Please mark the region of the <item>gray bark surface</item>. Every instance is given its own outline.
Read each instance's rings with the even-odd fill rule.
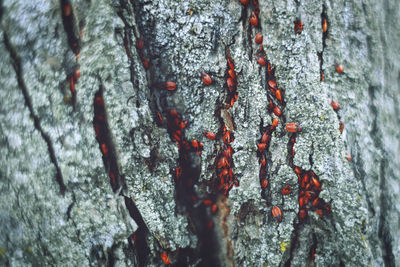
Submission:
[[[2,0],[0,10],[0,226],[0,264],[12,266],[33,265],[88,266],[163,266],[162,254],[166,253],[174,266],[400,266],[400,130],[400,38],[399,31],[400,7],[396,0],[372,1],[259,0],[259,28],[252,27],[249,22],[252,4],[244,8],[240,1],[102,0],[22,1]],[[277,117],[267,109],[270,95],[266,82],[266,70],[256,62],[258,45],[253,41],[257,32],[262,32],[265,55],[274,68],[276,80],[284,95],[283,112],[266,153],[269,184],[265,191],[260,186],[257,147],[264,129]],[[299,182],[292,165],[314,171],[322,185],[319,197],[329,204],[331,211],[321,217],[310,209],[305,220],[299,220]],[[205,144],[201,156],[188,153],[186,184],[175,177],[175,169],[185,157],[172,138],[167,118],[170,109],[176,109],[188,123],[182,134],[189,142],[194,139]],[[234,135],[233,174],[240,184],[231,189],[227,198],[212,185],[218,183],[217,164],[223,145],[220,134],[224,123]],[[238,99],[232,108],[227,108],[227,56],[233,58],[237,80]],[[98,111],[95,99],[100,93],[104,100],[105,122],[102,134],[110,152],[105,156],[94,128]],[[290,156],[290,135],[284,128],[289,121],[301,124],[304,130],[296,134],[295,157]],[[75,83],[76,94],[69,90],[69,78],[78,67],[81,75]],[[294,21],[300,17],[305,27],[300,35],[294,33]],[[204,70],[213,78],[213,84],[205,85],[199,76]],[[173,80],[177,85],[176,91],[165,90],[160,83]],[[282,221],[278,222],[272,217],[272,207],[281,207]],[[202,202],[210,198],[219,207],[215,214]],[[219,132],[215,141],[205,139],[203,131]],[[328,19],[328,33],[322,34],[321,17]],[[141,35],[146,45],[138,50],[134,44]],[[340,111],[333,111],[329,99],[340,102]],[[282,195],[281,190],[286,185],[292,185],[292,194]],[[69,17],[62,15],[65,4],[72,7]],[[334,64],[341,64],[345,70],[339,75]],[[164,117],[164,124],[157,122],[157,111]],[[149,69],[143,67],[142,58],[149,60]],[[339,132],[339,120],[345,123],[343,133]],[[115,182],[109,177],[111,172],[116,175]],[[320,81],[321,70],[326,78]]]

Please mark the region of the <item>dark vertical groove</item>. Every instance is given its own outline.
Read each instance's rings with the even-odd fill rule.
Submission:
[[[63,179],[61,171],[58,165],[53,146],[50,137],[45,133],[40,124],[39,118],[35,115],[34,111],[28,92],[28,90],[23,79],[23,71],[20,58],[17,53],[16,49],[10,42],[8,36],[6,32],[3,27],[3,33],[4,43],[10,55],[13,67],[16,73],[18,85],[22,92],[25,101],[25,105],[27,106],[34,121],[34,126],[40,133],[47,145],[50,158],[51,161],[55,167],[56,171],[56,180],[59,185],[60,189],[60,193],[64,196],[66,189]]]
[[[124,176],[120,174],[118,166],[116,149],[112,142],[112,134],[108,124],[108,122],[104,105],[103,94],[104,88],[101,80],[99,77],[100,83],[99,89],[96,93],[94,99],[94,116],[93,123],[96,134],[96,139],[99,144],[100,149],[103,155],[103,162],[107,173],[110,178],[111,186],[114,192],[119,194],[124,197],[125,205],[130,215],[138,225],[138,230],[133,234],[136,236],[134,246],[137,252],[139,266],[146,266],[150,250],[147,244],[148,229],[141,215],[139,210],[134,203],[132,199],[124,195],[123,193],[127,188]],[[107,146],[107,150],[103,149]]]
[[[60,0],[62,18],[64,29],[67,35],[68,42],[70,49],[75,53],[73,54],[78,54],[80,50],[80,40],[78,30],[78,26],[76,22],[75,14],[74,14],[71,2],[68,0]],[[69,7],[71,13],[67,16],[64,11],[65,7]]]
[[[382,243],[381,246],[382,253],[385,266],[389,267],[394,266],[394,258],[391,232],[386,218],[390,217],[390,204],[386,193],[388,190],[386,180],[385,170],[388,164],[387,161],[387,154],[384,148],[382,143],[378,126],[378,110],[374,103],[375,101],[375,91],[380,89],[377,87],[369,86],[370,108],[371,112],[373,115],[372,128],[370,133],[374,143],[375,147],[381,152],[382,156],[380,161],[379,172],[378,178],[380,179],[379,187],[380,191],[380,211],[378,229],[378,236],[381,240]]]
[[[147,265],[148,257],[150,253],[150,249],[147,243],[147,238],[149,231],[138,209],[131,198],[124,196],[125,204],[129,212],[130,216],[134,219],[138,226],[138,228],[134,234],[136,235],[136,240],[134,246],[136,250],[138,259],[138,265],[141,267]]]

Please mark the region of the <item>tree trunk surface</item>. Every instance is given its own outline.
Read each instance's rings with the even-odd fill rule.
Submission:
[[[0,144],[0,265],[135,266],[296,266],[400,266],[400,96],[400,37],[399,33],[400,7],[396,0],[373,1],[315,0],[251,1],[245,6],[238,0],[195,1],[169,0],[96,0],[24,1],[2,0],[0,11]],[[254,41],[257,33],[263,35],[262,46]],[[204,130],[217,135],[208,139]],[[203,73],[208,74],[212,80],[210,85]]]

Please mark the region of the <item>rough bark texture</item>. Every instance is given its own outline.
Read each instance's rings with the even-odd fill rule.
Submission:
[[[163,264],[162,252],[172,264],[186,266],[294,266],[307,265],[328,266],[400,266],[400,172],[400,130],[400,65],[399,6],[396,0],[373,1],[259,0],[259,26],[251,27],[249,19],[254,7],[252,1],[245,7],[239,1],[103,0],[20,1],[2,0],[0,38],[0,180],[0,265],[60,265],[159,266]],[[257,146],[263,133],[277,116],[267,108],[272,95],[268,89],[266,68],[256,62],[259,48],[253,39],[258,32],[262,33],[265,56],[272,65],[284,98],[279,125],[273,132],[266,154],[269,185],[265,190],[260,187]],[[314,171],[323,187],[319,195],[331,208],[321,217],[310,209],[304,219],[299,219],[299,182],[293,166]],[[231,189],[227,198],[215,186],[219,181],[217,165],[223,146],[221,131],[223,124],[234,134],[233,174],[240,183]],[[205,144],[202,153],[187,152],[174,142],[169,120],[171,108],[177,110],[188,123],[181,136],[189,142],[194,139]],[[231,109],[227,104],[227,57],[234,61],[237,80],[238,99]],[[291,134],[285,130],[285,124],[290,122],[302,124],[303,132]],[[282,222],[277,222],[270,212],[274,206],[282,210]],[[205,85],[199,76],[204,70],[213,78],[213,84]],[[69,81],[79,66],[81,75],[71,91]],[[294,32],[295,19],[301,19],[305,28],[299,35]],[[173,81],[178,85],[175,91],[164,90],[162,82]],[[201,133],[206,130],[218,133],[215,141],[206,139]],[[202,201],[210,199],[219,208],[215,213]],[[339,101],[340,109],[335,113],[327,98]],[[321,26],[322,17],[328,20],[328,32],[323,34]],[[176,177],[175,168],[183,164],[184,177]],[[143,49],[136,49],[135,42],[142,36],[145,44]],[[292,194],[282,196],[281,189],[291,184]],[[99,114],[103,116],[100,135],[95,132],[96,123],[100,123]],[[345,70],[339,75],[334,64],[341,64]],[[344,122],[344,132],[339,132],[339,119]],[[149,69],[144,68],[142,58],[149,60]],[[157,111],[163,116],[164,124],[157,120]],[[99,98],[104,100],[104,107],[98,103]],[[321,71],[326,79],[320,81]],[[350,153],[352,161],[345,160]]]

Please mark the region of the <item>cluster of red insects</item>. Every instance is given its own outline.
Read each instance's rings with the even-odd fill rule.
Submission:
[[[217,183],[217,189],[222,192],[226,197],[233,186],[239,186],[239,181],[234,177],[233,170],[234,165],[232,158],[234,151],[231,144],[234,140],[233,133],[227,129],[227,128],[224,124],[222,127],[222,139],[223,143],[222,150],[217,157],[217,175],[219,180]],[[237,86],[237,82],[234,63],[231,57],[228,55],[226,59],[228,68],[227,67],[226,76],[228,77],[226,81],[226,85],[228,90],[227,102],[231,108],[238,99]]]
[[[298,178],[299,186],[299,211],[298,215],[299,215],[300,222],[303,222],[307,216],[309,210],[313,211],[321,217],[330,213],[331,211],[330,205],[318,196],[322,190],[322,186],[317,175],[311,170],[306,171],[297,166],[294,166],[293,169],[296,174]],[[295,154],[294,145],[296,140],[296,136],[297,135],[293,134],[290,139],[289,144],[289,153],[292,160]]]
[[[198,141],[199,140],[194,139],[190,142],[186,141],[185,136],[184,138],[183,132],[185,128],[188,123],[187,120],[183,120],[181,115],[175,109],[170,109],[167,115],[167,127],[170,133],[172,140],[176,142],[178,146],[178,150],[183,153],[184,156],[187,157],[187,152],[192,151],[196,152],[197,155],[200,156],[203,149],[203,143]],[[178,166],[176,173],[176,179],[180,178],[182,173],[180,172]]]
[[[318,178],[312,170],[306,171],[297,166],[293,168],[299,178],[299,208],[300,206],[299,216],[300,222],[303,222],[307,215],[307,210],[312,210],[321,216],[330,212],[330,206],[322,199],[318,197],[322,189]],[[256,43],[261,45],[256,55],[257,62],[262,66],[267,66],[266,75],[266,82],[268,91],[273,97],[268,97],[269,101],[268,110],[274,113],[277,117],[282,117],[282,110],[284,103],[283,96],[283,92],[277,85],[276,79],[271,64],[265,58],[262,44],[263,38],[261,34],[257,33],[254,39]],[[279,118],[274,118],[271,125],[264,129],[261,138],[257,147],[260,166],[259,178],[263,196],[265,192],[269,184],[267,168],[267,153],[272,133],[279,124]],[[293,148],[295,143],[296,133],[301,132],[303,128],[298,124],[293,122],[286,124],[286,131],[292,134],[290,141],[290,154],[293,160],[295,153]],[[282,211],[278,206],[274,206],[271,211],[273,218],[279,222],[282,220]],[[300,34],[303,29],[303,22],[298,18],[294,23],[294,30],[296,34]],[[256,13],[252,12],[250,19],[251,26],[258,26],[258,18]],[[292,191],[290,185],[285,185],[280,192],[284,195],[289,195]],[[259,12],[257,1],[252,1],[256,8],[255,10]],[[248,1],[241,0],[242,5],[247,5]],[[277,100],[275,104],[273,99]]]
[[[321,183],[316,175],[312,170],[306,171],[297,166],[293,166],[294,171],[298,177],[299,183],[299,218],[302,223],[307,216],[307,211],[311,210],[322,217],[330,212],[330,205],[320,198],[318,194],[322,191]],[[217,173],[219,180],[217,188],[226,196],[233,185],[240,183],[233,176],[233,165],[232,156],[234,152],[230,144],[234,141],[233,133],[223,125],[222,132],[223,149],[217,157]],[[204,145],[196,140],[188,141],[184,138],[183,131],[187,123],[176,110],[170,109],[167,115],[167,126],[172,140],[176,142],[181,156],[185,158],[193,151],[200,157]],[[257,62],[262,66],[267,66],[266,75],[266,82],[268,90],[276,100],[277,104],[268,96],[269,101],[268,110],[274,113],[277,117],[281,117],[284,103],[282,90],[278,88],[274,72],[270,64],[266,59],[262,44],[263,40],[261,33],[257,33],[254,40],[260,47],[256,55]],[[259,177],[262,190],[267,189],[269,182],[267,175],[267,153],[271,137],[279,123],[279,118],[274,118],[271,125],[265,129],[258,145],[258,156],[261,167]],[[236,75],[232,58],[228,55],[227,60],[228,64],[226,86],[228,90],[227,103],[231,108],[238,99]],[[107,145],[101,139],[99,127],[102,115],[100,111],[96,115],[96,106],[103,106],[102,98],[95,97],[95,118],[94,122],[96,133],[103,155],[107,155]],[[286,131],[293,134],[290,138],[289,152],[292,158],[295,154],[294,147],[297,133],[302,131],[302,127],[295,123],[286,123]],[[259,15],[260,11],[257,0],[252,0],[254,8],[250,16],[250,24],[256,28],[259,24]],[[158,88],[172,91],[176,89],[176,83],[168,81],[157,85]],[[279,223],[282,219],[282,213],[280,207],[274,206],[271,211],[273,216]],[[177,181],[182,180],[185,170],[180,164],[175,170],[175,177]],[[294,23],[294,32],[299,35],[303,29],[303,22],[298,18]],[[212,214],[217,211],[217,206],[211,199],[205,199],[202,204],[211,207]],[[201,72],[201,79],[207,86],[213,82],[211,78],[207,73]],[[217,134],[205,130],[203,134],[210,140],[216,140]],[[136,48],[141,51],[144,46],[143,37],[138,37],[136,43]],[[290,185],[285,185],[280,192],[284,195],[289,195],[292,191]],[[162,252],[161,257],[165,264],[171,263],[166,252]],[[147,70],[149,63],[139,51],[143,65]],[[322,24],[323,32],[327,33],[327,20],[323,19]],[[336,64],[337,73],[343,73],[343,65]],[[161,113],[157,111],[157,116],[159,123],[163,124],[163,119]],[[333,101],[332,106],[336,112],[339,108],[337,102]],[[185,187],[193,187],[193,181],[187,181]],[[250,0],[239,0],[243,5],[247,5]],[[193,193],[191,198],[193,202],[197,201],[197,197]],[[72,82],[76,82],[78,75],[73,76]],[[343,131],[343,123],[341,122],[339,131]],[[321,70],[321,82],[325,79]],[[208,226],[212,227],[212,221]]]
[[[265,58],[265,54],[262,43],[263,41],[263,37],[261,33],[257,33],[254,39],[255,43],[261,45],[256,53],[256,62],[262,66],[267,66],[266,76],[267,78],[266,82],[268,89],[272,95],[278,102],[277,106],[270,96],[269,101],[268,109],[274,113],[278,117],[282,115],[282,110],[278,105],[283,105],[283,95],[282,90],[277,87],[277,83],[271,65]],[[264,195],[269,183],[267,168],[267,154],[272,134],[275,130],[279,123],[279,118],[274,118],[271,125],[264,129],[259,143],[257,146],[258,150],[257,152],[259,159],[260,166],[259,177],[260,183],[262,190],[262,195]],[[250,19],[250,23],[253,27],[257,27],[259,23],[259,19],[258,16],[260,12],[257,0],[252,1],[255,10],[251,14]],[[282,218],[281,208],[275,206],[271,211],[274,218],[280,222]],[[250,1],[241,0],[242,5],[247,5]],[[286,188],[285,194],[289,190]]]
[[[222,131],[222,135],[223,135],[222,139],[224,144],[221,153],[217,157],[217,173],[219,180],[217,184],[217,189],[221,192],[226,196],[227,196],[230,190],[234,185],[239,187],[239,181],[234,177],[233,172],[233,168],[234,166],[232,156],[234,152],[233,148],[230,144],[234,141],[233,133],[226,129],[226,127],[224,124]]]

